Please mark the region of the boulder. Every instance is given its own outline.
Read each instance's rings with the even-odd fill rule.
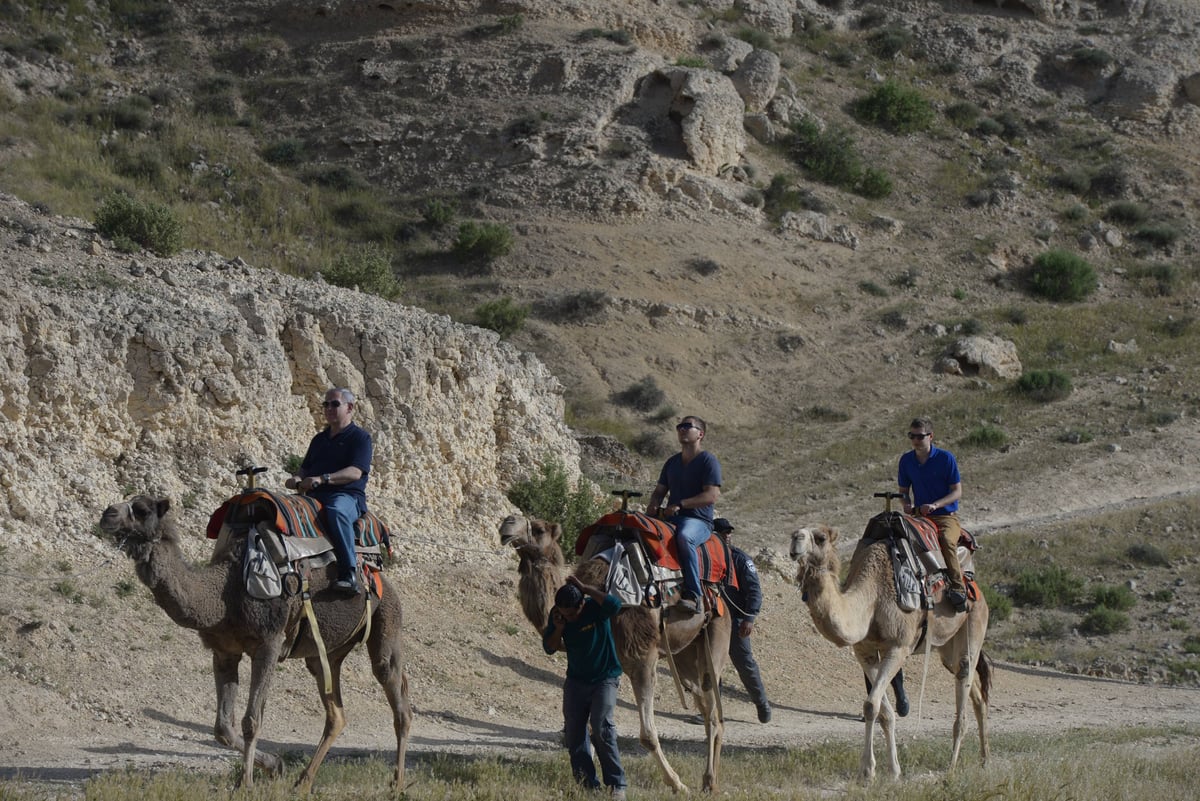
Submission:
[[[1014,343],[996,336],[971,336],[956,341],[948,349],[935,368],[940,372],[960,375],[968,377],[990,377],[1002,379],[1017,379],[1022,373],[1023,369]]]
[[[781,72],[780,58],[775,53],[765,50],[754,50],[744,58],[741,64],[731,77],[734,86],[745,104],[746,110],[752,112],[764,110],[776,93]]]

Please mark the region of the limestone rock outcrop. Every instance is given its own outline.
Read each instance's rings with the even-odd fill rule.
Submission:
[[[172,498],[188,526],[201,529],[210,511],[237,489],[234,470],[251,464],[269,468],[259,485],[282,491],[285,457],[302,453],[321,422],[318,400],[328,386],[349,386],[359,397],[356,419],[375,436],[375,457],[368,491],[371,507],[401,533],[397,544],[404,559],[447,555],[449,546],[493,548],[497,521],[511,510],[504,491],[548,458],[557,458],[578,476],[579,448],[563,420],[562,386],[541,362],[486,331],[350,290],[257,269],[212,253],[190,252],[168,259],[114,253],[82,222],[44,216],[12,197],[0,195],[0,251],[7,279],[0,288],[0,522],[22,548],[65,534],[91,547],[90,529],[105,505],[136,492],[162,493]]]

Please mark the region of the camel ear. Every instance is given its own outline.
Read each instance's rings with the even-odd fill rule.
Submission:
[[[161,519],[166,514],[170,507],[170,499],[163,497],[156,502],[156,508],[157,516]]]
[[[550,525],[549,531],[551,539],[555,542],[561,542],[562,530],[560,523],[554,523]]]
[[[826,529],[828,534],[828,541],[831,545],[836,542],[838,538],[838,531],[826,525]]]

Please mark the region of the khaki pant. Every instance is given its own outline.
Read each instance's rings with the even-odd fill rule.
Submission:
[[[928,517],[930,521],[934,523],[938,531],[939,546],[945,562],[947,575],[950,585],[950,589],[966,594],[966,587],[957,554],[957,545],[961,535],[962,528],[956,514],[937,515]]]

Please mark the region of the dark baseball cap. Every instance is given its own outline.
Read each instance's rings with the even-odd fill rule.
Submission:
[[[572,609],[580,606],[584,599],[583,593],[575,585],[567,584],[558,589],[555,596],[555,605],[560,608],[567,609]]]
[[[734,531],[734,528],[730,522],[725,518],[715,518],[713,525],[714,530],[719,533],[728,533]]]

